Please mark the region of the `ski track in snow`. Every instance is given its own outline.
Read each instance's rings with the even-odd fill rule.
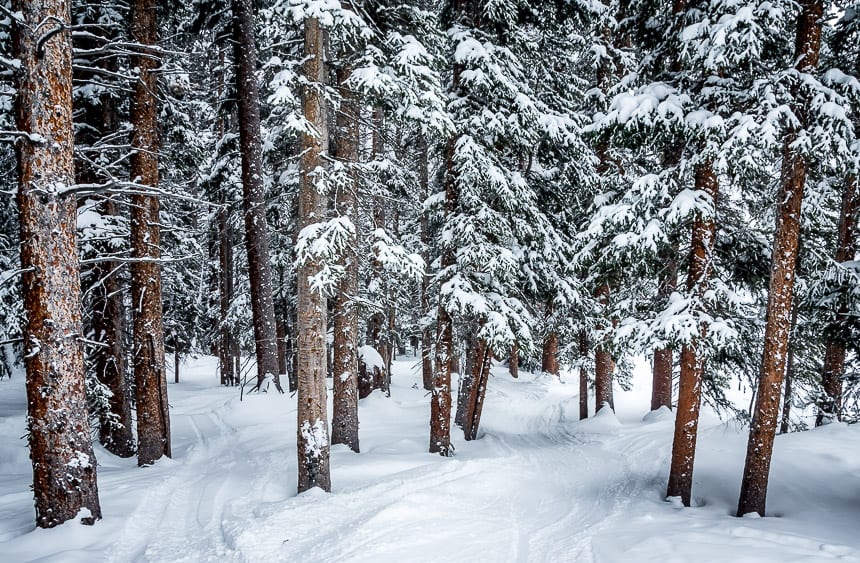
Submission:
[[[455,558],[458,550],[462,560],[557,561],[593,561],[590,539],[595,532],[606,529],[615,518],[621,517],[640,483],[629,478],[632,466],[623,452],[606,455],[612,436],[582,434],[572,429],[578,421],[566,420],[565,405],[547,396],[548,386],[517,383],[517,388],[490,390],[484,433],[476,444],[487,455],[472,455],[453,428],[454,438],[464,451],[451,459],[439,459],[416,452],[415,466],[391,474],[376,483],[330,495],[314,491],[277,502],[263,502],[253,493],[269,481],[283,478],[283,471],[248,461],[256,456],[244,450],[237,432],[226,424],[218,410],[174,418],[174,433],[192,435],[192,440],[175,462],[180,466],[145,498],[129,518],[108,561],[363,561],[398,560],[403,546],[397,545],[404,514],[420,529],[430,529],[447,521],[476,522],[483,530],[470,532],[464,523],[462,537],[474,541],[486,535],[497,538],[492,549],[450,550]],[[507,430],[493,429],[492,402],[514,399],[538,406],[525,414],[510,413],[512,420],[501,424]],[[427,552],[413,551],[410,560],[436,560],[441,549],[430,536]],[[574,503],[561,500],[576,498],[588,500]]]
[[[4,561],[213,562],[365,562],[476,561],[618,563],[635,562],[860,561],[853,531],[860,503],[839,498],[840,493],[860,499],[860,477],[827,490],[801,472],[826,476],[860,475],[860,458],[824,453],[820,467],[805,459],[806,435],[792,435],[785,438],[787,451],[774,461],[796,480],[783,483],[777,470],[771,498],[797,497],[812,511],[803,518],[736,519],[729,516],[739,476],[737,454],[743,454],[744,433],[716,423],[701,432],[694,496],[704,507],[683,509],[663,501],[673,425],[671,413],[657,413],[641,421],[603,413],[579,422],[576,389],[571,385],[526,374],[512,381],[500,367],[490,382],[479,440],[465,443],[459,428],[452,428],[456,457],[446,458],[426,454],[428,396],[412,384],[419,379],[412,358],[396,363],[390,400],[375,394],[360,403],[362,454],[337,446],[332,449],[333,491],[295,494],[295,398],[287,395],[249,395],[240,403],[234,389],[219,388],[209,358],[190,365],[182,384],[170,386],[174,458],[142,469],[99,450],[103,465],[99,475],[105,520],[81,534],[78,527],[63,526],[51,531],[22,529],[30,501],[18,493],[0,494],[0,515],[10,515],[9,524],[0,526],[0,553],[12,554]],[[816,438],[844,446],[846,440],[860,441],[851,428],[843,427],[821,432]],[[808,527],[830,510],[847,531]],[[790,515],[803,507],[774,501],[772,505]],[[0,450],[20,455],[19,445],[0,441]],[[641,412],[639,404],[622,408],[619,412]],[[0,480],[1,493],[10,491],[10,480]],[[19,458],[10,467],[24,468]]]
[[[223,421],[217,411],[181,417],[178,421],[191,430],[197,442],[186,449],[184,462],[165,482],[149,493],[125,524],[123,534],[116,543],[119,548],[106,559],[118,563],[135,560],[156,561],[221,561],[236,560],[236,554],[223,542],[222,523],[229,515],[225,511],[229,499],[249,492],[237,472],[237,446],[231,438],[235,436]]]

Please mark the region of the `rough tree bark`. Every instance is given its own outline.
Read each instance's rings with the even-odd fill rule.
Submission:
[[[90,328],[93,339],[103,345],[91,348],[88,359],[99,382],[111,391],[107,410],[99,413],[99,441],[108,451],[120,457],[132,457],[136,451],[132,427],[133,422],[131,405],[126,384],[125,354],[122,346],[124,315],[122,288],[117,276],[118,262],[97,259],[114,252],[110,240],[97,239],[90,242],[94,250],[87,258],[96,258],[89,271],[81,271],[82,295],[89,296],[90,314],[88,328],[84,317],[85,329]],[[94,184],[111,180],[93,162],[92,147],[107,135],[115,134],[118,129],[117,100],[113,93],[105,90],[94,101],[87,97],[77,100],[74,110],[80,117],[75,133],[75,171],[77,183]],[[96,209],[100,216],[117,216],[116,207],[110,197],[99,197]],[[117,58],[103,57],[90,62],[96,69],[117,72]],[[93,50],[101,44],[90,36],[75,39],[73,47]],[[73,81],[90,81],[97,72],[86,68],[75,68],[73,72]],[[87,15],[84,20],[87,25],[97,23],[96,19]]]
[[[651,410],[656,410],[664,406],[671,409],[672,401],[673,350],[667,346],[655,350],[653,360]],[[672,255],[668,255],[664,261],[666,265],[660,280],[658,292],[658,301],[664,303],[675,289],[677,276],[677,263]],[[676,252],[678,248],[673,248],[672,253]]]
[[[326,317],[327,309],[325,297],[311,287],[310,279],[319,273],[320,265],[315,258],[307,258],[299,267],[297,287],[298,297],[297,331],[298,335],[298,422],[297,429],[298,473],[298,491],[303,492],[315,486],[329,492],[331,488],[329,462],[329,437],[327,417],[326,391]],[[321,88],[325,81],[324,51],[327,37],[316,18],[306,18],[304,22],[304,70],[307,81],[303,88],[302,100],[304,117],[314,129],[314,134],[303,134],[300,166],[299,219],[302,230],[325,219],[327,202],[320,176],[328,143],[327,112]]]
[[[163,456],[171,457],[170,430],[167,395],[160,264],[160,243],[159,200],[155,196],[138,193],[131,197],[131,241],[133,262],[131,267],[132,279],[131,288],[134,317],[133,367],[134,371],[138,437],[138,465],[150,465]],[[131,108],[131,121],[133,128],[130,176],[138,185],[156,187],[159,181],[157,152],[159,148],[158,130],[157,73],[158,62],[149,54],[132,56],[132,67],[139,68],[139,79],[135,82]],[[153,0],[134,0],[131,5],[131,34],[133,41],[149,47],[157,45],[157,2]]]
[[[579,376],[579,416],[580,420],[588,418],[588,387],[587,370],[585,366],[585,361],[588,355],[589,348],[588,335],[586,330],[580,330],[579,335],[579,357],[580,361]]]
[[[493,354],[492,349],[483,338],[476,338],[470,368],[470,378],[471,382],[463,423],[464,436],[467,441],[476,439],[480,422]]]
[[[259,95],[256,79],[256,51],[253,6],[252,0],[232,0],[234,50],[242,169],[243,203],[245,230],[245,244],[247,253],[257,366],[257,382],[254,389],[260,390],[267,376],[271,376],[276,389],[281,392],[278,364],[277,336],[272,287],[272,276],[269,260],[269,239],[266,218],[265,186],[263,182],[262,147],[260,128]]]
[[[453,335],[453,320],[446,307],[444,296],[440,295],[437,317],[437,326],[435,364],[431,404],[430,431],[430,452],[446,456],[453,456],[453,448],[450,441],[451,396],[451,374],[457,361]],[[445,155],[445,199],[444,212],[446,221],[456,212],[459,205],[459,194],[457,172],[454,158],[455,150],[459,135],[455,134],[448,139]],[[440,281],[440,290],[445,281],[445,273],[456,265],[456,250],[447,244],[441,249],[440,266],[444,278]],[[474,8],[469,0],[457,0],[449,5],[449,9],[456,20],[463,20]],[[450,91],[455,94],[459,92],[463,67],[462,63],[454,63]]]
[[[233,270],[233,235],[228,216],[228,201],[226,189],[220,189],[218,196],[219,207],[215,217],[216,232],[213,243],[213,260],[217,252],[218,266],[215,273],[218,297],[218,334],[217,349],[219,360],[220,384],[226,386],[237,385],[239,378],[235,360],[233,356],[234,342],[233,331],[228,321],[230,304],[233,298],[234,289]],[[225,89],[225,49],[219,45],[217,62],[214,68],[217,84],[217,98],[220,104],[224,99]],[[216,132],[218,140],[224,138],[226,127],[224,111],[218,111],[216,118]]]
[[[509,372],[512,378],[518,378],[519,372],[519,348],[518,343],[514,342],[511,348],[509,359]]]
[[[463,347],[466,353],[464,369],[461,371],[457,368],[452,368],[452,372],[458,374],[458,390],[454,420],[454,424],[463,429],[470,395],[472,391],[472,387],[474,382],[472,368],[474,360],[478,355],[480,342],[474,336],[475,332],[467,332],[464,341]]]
[[[219,348],[219,367],[222,385],[237,385],[239,378],[238,373],[235,368],[235,362],[233,356],[233,346],[234,338],[232,328],[229,322],[229,310],[234,291],[233,270],[233,242],[232,231],[227,218],[227,210],[222,207],[217,211],[219,259],[219,332],[220,343]],[[222,205],[226,203],[222,193]]]
[[[450,438],[451,396],[451,374],[455,355],[453,333],[453,320],[446,309],[444,301],[440,299],[437,315],[437,332],[434,376],[431,400],[430,431],[430,453],[438,453],[443,456],[449,456],[453,454]],[[455,177],[454,152],[456,137],[449,140],[446,152],[445,216],[447,220],[456,210],[459,196]],[[443,272],[456,264],[456,256],[453,248],[447,247],[443,248],[440,264]],[[455,65],[454,84],[456,85],[459,78],[459,67]]]
[[[421,335],[422,381],[425,390],[432,390],[433,383],[432,332],[430,326],[422,326]],[[429,158],[426,137],[419,135],[419,174],[422,202],[426,201],[429,196]],[[424,249],[423,256],[425,263],[429,268],[430,260],[430,238],[429,219],[427,211],[422,211],[420,222],[420,237]],[[421,315],[427,315],[430,311],[430,301],[429,294],[430,274],[428,269],[421,278],[420,293]]]
[[[558,376],[560,372],[558,357],[558,333],[554,330],[549,332],[544,340],[542,351],[542,372]]]
[[[612,359],[611,354],[606,348],[603,343],[598,343],[595,349],[595,411],[597,412],[608,405],[614,412],[614,402],[612,386],[613,374],[615,364]],[[597,291],[597,295],[600,302],[604,305],[608,303],[610,287],[608,283],[602,283]],[[603,327],[597,326],[600,331]]]
[[[126,373],[123,346],[123,324],[124,312],[121,287],[115,271],[117,266],[115,262],[96,262],[91,272],[93,283],[91,287],[92,299],[92,326],[95,340],[103,344],[94,352],[93,365],[96,376],[111,392],[109,400],[109,411],[112,421],[106,416],[101,417],[99,428],[99,441],[108,451],[120,457],[132,457],[136,450],[132,429],[133,421],[130,402],[126,385]],[[105,215],[115,215],[114,205],[109,199],[100,204],[101,213]]]
[[[798,251],[801,209],[807,170],[807,159],[794,147],[800,132],[790,125],[783,139],[783,158],[779,192],[768,300],[764,347],[755,407],[752,420],[737,512],[738,516],[753,512],[765,516],[767,487],[779,406],[780,393],[786,369],[796,262]],[[802,0],[797,22],[795,53],[798,71],[814,72],[818,64],[824,3],[820,0]],[[801,129],[808,125],[808,116],[804,100],[797,99],[793,109]]]
[[[795,357],[794,346],[791,345],[792,341],[795,336],[796,325],[798,313],[798,308],[795,303],[792,309],[792,317],[787,365],[784,387],[783,402],[783,408],[780,419],[780,428],[779,433],[783,434],[789,432],[790,419],[793,396],[792,384],[794,371]]]
[[[840,337],[838,327],[848,319],[850,310],[845,296],[850,289],[848,283],[842,283],[838,291],[838,304],[831,327],[837,330],[827,331],[822,373],[822,386],[824,395],[819,402],[816,420],[816,427],[834,420],[841,420],[842,394],[842,378],[845,372],[846,349],[844,341]],[[838,236],[835,260],[839,264],[854,260],[857,248],[856,237],[856,229],[858,214],[860,207],[860,194],[855,175],[850,175],[846,178],[843,188],[843,195],[838,230]]]
[[[684,506],[690,506],[691,498],[693,470],[701,396],[703,369],[703,360],[698,351],[698,338],[693,337],[692,341],[682,346],[680,362],[680,374],[679,393],[669,478],[666,497],[681,497]],[[713,215],[707,216],[697,213],[692,225],[690,259],[687,283],[687,293],[701,299],[706,289],[711,269],[713,249],[716,236],[716,223]],[[715,207],[720,186],[711,161],[707,160],[696,168],[695,181],[696,190],[706,193]],[[700,338],[704,339],[708,327],[702,326],[700,330]]]
[[[346,445],[355,452],[359,452],[358,385],[358,312],[354,299],[358,293],[358,257],[356,252],[357,236],[350,241],[350,248],[343,259],[344,274],[339,282],[333,308],[334,321],[333,364],[333,390],[332,443]],[[337,133],[335,145],[336,156],[347,168],[349,180],[343,189],[336,194],[336,210],[340,216],[349,218],[353,225],[358,229],[357,171],[355,167],[359,159],[360,140],[359,131],[360,107],[356,93],[346,85],[353,71],[349,65],[337,70],[338,87],[341,97],[341,103],[336,119]],[[350,2],[343,2],[344,9],[352,9]]]
[[[24,326],[28,429],[37,527],[51,528],[80,515],[82,523],[91,524],[101,517],[96,476],[96,461],[92,450],[85,392],[83,351],[79,339],[82,335],[79,270],[76,242],[76,202],[73,193],[65,190],[74,184],[72,105],[72,50],[69,27],[70,5],[67,0],[43,0],[39,2],[15,1],[11,4],[23,23],[13,26],[13,51],[21,66],[17,74],[16,125],[24,135],[17,144],[19,192],[18,196],[24,309],[28,318]]]

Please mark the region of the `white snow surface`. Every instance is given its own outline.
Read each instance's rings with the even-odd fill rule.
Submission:
[[[768,503],[771,518],[733,518],[746,446],[746,429],[706,413],[700,427],[692,509],[664,500],[674,416],[667,410],[648,414],[649,375],[647,365],[638,366],[631,393],[616,389],[617,416],[609,412],[579,422],[577,383],[524,374],[514,381],[500,365],[493,368],[478,441],[466,442],[454,427],[455,458],[427,454],[429,399],[420,384],[420,363],[415,357],[394,362],[391,399],[375,393],[360,403],[362,453],[356,455],[343,446],[332,447],[332,494],[314,490],[296,496],[296,399],[287,394],[250,394],[240,403],[237,389],[218,386],[217,360],[206,356],[183,365],[181,384],[169,384],[174,458],[140,469],[133,459],[118,459],[96,446],[103,519],[90,527],[70,523],[51,530],[34,529],[29,459],[25,440],[23,375],[0,382],[0,559],[4,562],[195,562],[199,561],[298,562],[512,561],[561,562],[797,562],[860,561],[860,428],[838,424],[777,438]]]
[[[363,361],[368,370],[372,371],[377,368],[384,371],[387,365],[382,357],[376,349],[369,345],[364,345],[359,348],[358,353],[359,358]]]

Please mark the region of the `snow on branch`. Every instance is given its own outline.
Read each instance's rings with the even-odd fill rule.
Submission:
[[[311,289],[324,296],[329,296],[333,295],[339,280],[343,273],[344,269],[340,262],[352,245],[356,235],[356,228],[348,216],[339,216],[324,222],[314,223],[305,227],[299,232],[295,248],[297,267],[308,262],[316,262],[319,267],[318,273],[310,278]]]

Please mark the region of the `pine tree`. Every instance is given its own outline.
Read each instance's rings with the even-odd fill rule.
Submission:
[[[832,316],[826,326],[824,343],[825,347],[821,377],[823,396],[818,399],[817,426],[829,421],[842,419],[843,405],[843,380],[846,374],[846,358],[851,337],[852,297],[852,275],[846,264],[855,260],[857,249],[857,222],[860,215],[860,188],[856,162],[848,164],[847,171],[839,182],[842,188],[834,261],[837,269],[837,287],[826,299]],[[837,68],[843,66],[845,79],[860,77],[860,49],[856,46],[860,27],[860,5],[854,3],[846,9],[830,42]],[[856,140],[860,134],[859,119],[855,111],[853,122],[853,133]],[[786,395],[789,395],[789,380],[786,384]],[[855,105],[859,92],[854,91]]]
[[[131,121],[134,128],[130,164],[130,178],[140,189],[131,198],[132,285],[131,289],[134,317],[133,367],[134,371],[138,440],[138,464],[143,466],[152,464],[163,456],[171,457],[170,428],[167,398],[161,282],[161,269],[158,261],[161,255],[159,200],[157,196],[147,193],[147,189],[157,188],[159,181],[158,158],[159,144],[158,139],[157,62],[152,55],[157,52],[157,6],[154,0],[133,0],[131,7],[131,37],[145,52],[134,55],[132,65],[139,69],[139,77],[135,83],[131,109]]]
[[[61,0],[38,2],[14,2],[14,55],[20,61],[15,102],[17,128],[19,132],[18,153],[19,188],[18,193],[24,307],[28,316],[24,330],[30,453],[33,464],[33,487],[38,527],[49,528],[81,515],[81,523],[90,524],[101,517],[96,478],[96,462],[91,444],[84,383],[84,359],[80,339],[82,335],[79,270],[76,246],[72,111],[72,48],[69,27],[70,3]]]
[[[339,282],[333,305],[334,322],[332,444],[346,444],[354,452],[359,452],[358,417],[358,327],[359,316],[357,308],[359,265],[357,253],[358,197],[359,184],[357,168],[360,150],[360,106],[358,96],[349,82],[354,70],[354,52],[342,47],[339,59],[340,66],[336,71],[337,85],[340,96],[340,107],[336,116],[335,156],[344,169],[345,180],[335,194],[336,213],[353,225],[347,251],[342,258],[343,273]],[[346,10],[354,10],[350,1],[342,3]]]
[[[737,514],[742,516],[753,511],[765,516],[767,487],[782,384],[786,368],[801,209],[807,173],[807,157],[798,151],[795,145],[804,128],[809,125],[808,101],[799,95],[793,108],[798,125],[790,124],[784,135],[782,167],[769,290],[764,346],[756,403],[752,422]],[[814,73],[819,59],[823,10],[823,3],[815,0],[804,0],[797,18],[795,53],[797,73]]]
[[[238,120],[242,161],[243,202],[245,225],[245,241],[248,259],[257,367],[257,382],[254,389],[261,390],[266,378],[271,376],[276,389],[280,392],[277,340],[271,269],[269,262],[269,238],[266,217],[264,175],[262,164],[262,145],[260,129],[259,96],[256,80],[256,53],[253,5],[251,0],[232,0],[234,52],[238,109]]]
[[[683,505],[689,506],[691,501],[692,481],[700,405],[701,401],[704,360],[698,349],[698,341],[706,337],[707,325],[703,323],[700,329],[700,336],[695,336],[683,345],[681,351],[679,393],[669,479],[666,497],[681,497]],[[713,214],[697,212],[692,225],[690,252],[690,262],[688,267],[687,292],[701,299],[706,291],[713,258],[713,250],[717,227]],[[714,171],[712,159],[706,158],[696,169],[695,188],[715,206],[719,189],[719,181]]]
[[[93,265],[82,267],[81,277],[84,300],[84,325],[89,340],[100,344],[87,347],[88,398],[99,422],[99,441],[110,452],[121,457],[132,457],[136,451],[134,436],[130,387],[127,381],[126,356],[123,349],[123,338],[126,312],[124,305],[124,283],[121,263],[109,258],[124,250],[127,226],[113,194],[98,195],[79,206],[78,219],[81,256]],[[103,140],[120,134],[121,100],[115,78],[105,80],[100,73],[105,70],[110,78],[118,74],[119,64],[116,56],[101,56],[121,32],[114,28],[122,15],[108,6],[75,5],[72,18],[90,31],[75,42],[77,65],[74,81],[80,85],[75,88],[76,130],[76,181],[80,184],[94,186],[112,184],[119,170],[112,170],[117,155],[115,150],[102,148]]]
[[[329,491],[331,487],[329,464],[329,435],[326,411],[326,299],[322,290],[311,283],[320,273],[319,259],[310,255],[301,258],[298,274],[298,424],[297,428],[298,472],[298,491],[302,492],[314,487]],[[327,194],[323,177],[328,141],[327,112],[322,90],[325,83],[324,51],[326,31],[321,27],[318,14],[311,14],[304,17],[304,67],[306,82],[302,92],[302,101],[304,117],[309,126],[302,139],[301,176],[299,199],[300,239],[319,226],[326,216]]]

